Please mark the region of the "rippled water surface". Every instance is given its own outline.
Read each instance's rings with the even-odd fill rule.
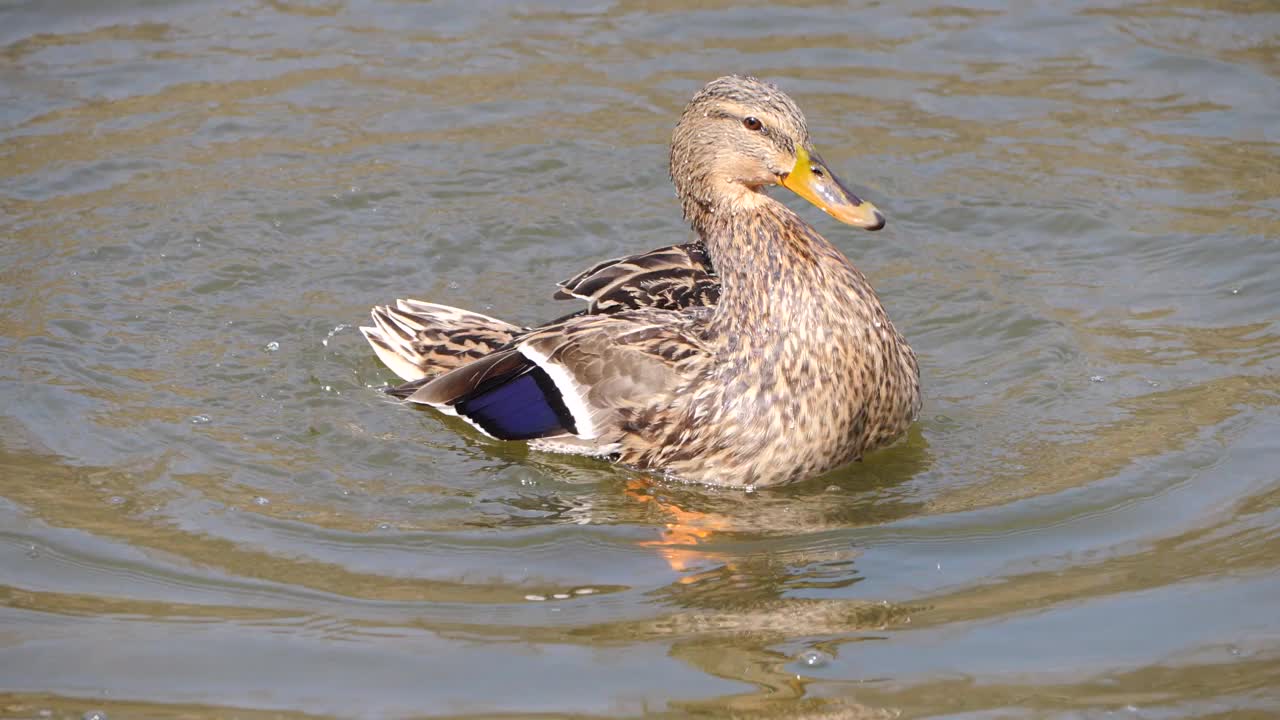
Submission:
[[[302,0],[65,2],[0,2],[0,717],[77,717],[96,708],[114,717],[438,716],[893,717],[1265,717],[1280,707],[1280,5],[1263,1],[771,3],[510,3]],[[810,483],[752,494],[665,485],[592,460],[541,455],[484,439],[456,421],[399,406],[378,391],[391,379],[356,330],[371,305],[407,295],[470,307],[526,324],[568,312],[549,290],[589,262],[687,239],[665,171],[666,141],[685,100],[706,81],[725,72],[755,72],[796,96],[827,161],[890,217],[886,231],[862,234],[784,197],[863,268],[922,358],[926,411],[905,443]]]

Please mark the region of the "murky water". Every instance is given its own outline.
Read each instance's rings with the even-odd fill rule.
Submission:
[[[1280,7],[1265,1],[772,3],[519,3],[497,10],[466,2],[65,2],[0,4],[0,717],[155,717],[563,714],[776,717],[1201,717],[1280,712]],[[687,238],[665,171],[666,141],[683,102],[709,78],[747,70],[777,82],[799,100],[828,162],[890,216],[885,232],[861,234],[787,198],[865,270],[922,359],[927,410],[906,443],[815,482],[757,494],[655,485],[596,461],[540,455],[484,440],[456,421],[394,405],[377,390],[391,379],[355,329],[372,304],[412,295],[531,323],[569,311],[549,291],[587,263]]]

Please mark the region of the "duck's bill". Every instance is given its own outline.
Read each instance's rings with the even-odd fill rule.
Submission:
[[[811,154],[802,147],[798,147],[796,163],[791,172],[781,179],[781,184],[826,212],[836,219],[844,223],[869,230],[879,230],[885,226],[885,217],[873,204],[859,198],[845,187],[816,153]]]

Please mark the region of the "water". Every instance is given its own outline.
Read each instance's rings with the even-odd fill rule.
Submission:
[[[1280,12],[1270,3],[1153,0],[1149,2],[754,4],[519,3],[498,11],[460,2],[5,2],[0,10],[0,716],[15,717],[475,716],[549,714],[775,717],[1203,717],[1280,712],[1280,272]],[[526,324],[567,312],[550,290],[590,262],[687,238],[665,173],[665,142],[684,102],[707,79],[748,70],[778,82],[799,100],[828,163],[889,215],[886,231],[860,234],[786,198],[865,270],[921,357],[927,407],[906,442],[811,483],[747,494],[654,483],[592,460],[558,458],[486,441],[457,421],[397,406],[377,391],[390,379],[355,329],[371,305],[407,296],[461,305]]]

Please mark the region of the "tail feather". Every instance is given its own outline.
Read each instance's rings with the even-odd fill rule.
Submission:
[[[457,308],[420,301],[401,299],[394,305],[375,306],[370,312],[374,325],[359,328],[378,356],[386,366],[404,380],[412,382],[432,377],[477,360],[511,343],[523,331],[519,327],[488,316]]]

